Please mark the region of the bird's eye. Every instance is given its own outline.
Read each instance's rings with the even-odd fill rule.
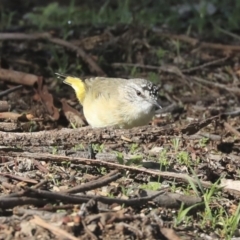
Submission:
[[[137,95],[140,96],[141,94],[141,92],[140,91],[136,91]]]

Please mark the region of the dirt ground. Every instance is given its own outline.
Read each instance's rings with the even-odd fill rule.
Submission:
[[[0,35],[1,57],[0,80],[0,204],[1,208],[0,223],[0,239],[188,239],[237,239],[240,235],[239,227],[240,211],[239,199],[240,195],[240,182],[239,178],[240,152],[239,102],[240,98],[240,48],[238,36],[211,37],[179,30],[175,30],[165,26],[147,26],[133,21],[128,24],[72,24],[61,27],[55,22],[47,22],[47,9],[54,17],[53,5],[46,7],[48,3],[42,2],[44,9],[42,19],[37,27],[38,15],[32,15],[33,5],[24,5],[22,0],[12,4],[3,1],[0,5],[2,21]],[[141,77],[160,85],[159,95],[162,109],[157,110],[156,115],[149,125],[126,130],[122,129],[93,129],[87,125],[82,110],[73,90],[58,79],[55,73],[59,73],[86,78],[93,76],[100,76],[130,78]],[[60,0],[57,13],[65,13],[67,8],[62,9]],[[18,3],[19,11],[11,15]],[[118,10],[113,0],[110,7]],[[87,3],[80,5],[81,9],[86,9]],[[95,3],[89,0],[89,6]],[[71,19],[71,13],[66,19]]]

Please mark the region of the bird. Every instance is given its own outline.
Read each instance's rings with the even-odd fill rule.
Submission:
[[[63,83],[64,83],[70,86],[74,89],[76,96],[83,108],[84,115],[89,125],[93,128],[100,128],[109,127],[127,129],[140,126],[147,125],[154,116],[156,108],[162,108],[158,101],[158,96],[159,88],[160,87],[145,79],[139,78],[126,79],[122,78],[98,77],[94,77],[83,80],[79,78],[56,73],[57,77],[63,79]]]

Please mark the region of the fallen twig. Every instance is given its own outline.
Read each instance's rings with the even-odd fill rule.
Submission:
[[[154,142],[156,143],[161,142],[161,137],[175,136],[179,134],[179,130],[174,129],[170,126],[164,128],[158,127],[144,126],[146,127],[135,128],[127,130],[121,129],[105,128],[101,129],[93,129],[90,127],[85,127],[74,129],[69,129],[65,128],[60,130],[43,131],[28,133],[10,133],[0,132],[0,145],[11,146],[15,145],[22,146],[70,146],[74,146],[80,143],[98,143],[96,142],[106,143],[110,142],[111,144],[120,142],[125,143],[126,141],[121,137],[123,136],[129,139],[133,142],[141,143],[146,142]]]
[[[44,185],[48,183],[48,180],[46,179],[42,181],[31,187],[34,189],[38,189]]]
[[[7,95],[12,92],[16,91],[22,88],[23,86],[22,85],[18,85],[18,86],[13,87],[4,91],[0,92],[0,97],[6,96]],[[1,72],[1,68],[0,70]]]
[[[224,122],[224,127],[229,131],[239,138],[240,138],[240,132],[229,124],[230,123]]]
[[[97,236],[92,232],[90,231],[88,227],[87,227],[84,219],[83,218],[81,222],[84,228],[85,233],[90,237],[90,239],[94,240],[98,240]]]
[[[104,186],[113,181],[116,180],[121,177],[121,174],[116,170],[115,170],[104,176],[95,180],[84,184],[80,186],[78,186],[61,192],[72,193],[78,193],[91,190],[94,189]]]
[[[162,207],[179,209],[183,203],[184,205],[184,207],[189,207],[197,204],[199,205],[195,207],[197,207],[201,206],[201,203],[203,203],[203,199],[201,197],[195,196],[191,196],[177,193],[167,192],[164,194],[160,195],[154,199],[152,201],[157,204],[157,205]],[[142,197],[149,196],[153,195],[157,193],[157,191],[151,190],[141,190],[143,189],[139,190],[139,195]]]
[[[0,200],[0,208],[6,209],[8,208],[12,208],[16,206],[20,206],[29,204],[30,205],[36,205],[34,206],[44,205],[48,203],[48,202],[42,199],[33,198],[29,197],[1,197]]]
[[[17,180],[18,181],[22,181],[28,183],[35,184],[39,183],[35,180],[24,177],[19,176],[10,174],[8,173],[0,173],[0,175],[4,176],[8,178]]]
[[[24,196],[34,199],[34,198],[49,199],[56,201],[60,201],[64,202],[77,204],[86,203],[93,198],[96,202],[97,201],[101,202],[105,204],[111,204],[115,203],[120,204],[124,204],[128,206],[133,206],[145,204],[146,202],[151,201],[155,198],[165,193],[165,190],[157,192],[157,193],[150,196],[135,198],[127,199],[123,199],[100,196],[84,195],[74,195],[66,193],[53,192],[45,190],[35,189],[29,188],[25,191]],[[2,200],[9,199],[13,199],[6,196],[2,198],[0,198],[0,205],[1,207]]]
[[[154,142],[155,143],[161,143],[163,138],[169,138],[178,136],[184,138],[181,134],[182,131],[190,130],[188,126],[182,129],[174,129],[171,125],[164,127],[159,127],[147,126],[129,129],[100,128],[94,129],[90,127],[85,127],[74,129],[66,129],[47,131],[43,131],[28,133],[13,133],[9,134],[4,132],[0,132],[0,145],[10,146],[14,145],[23,146],[69,146],[67,147],[74,146],[80,143],[99,143],[97,142],[105,143],[118,144],[127,142],[146,143]],[[213,121],[217,116],[198,122],[195,122],[195,132],[201,130],[201,128],[205,127]]]
[[[65,47],[72,51],[76,52],[78,58],[79,55],[84,61],[88,63],[89,67],[91,72],[98,75],[99,76],[106,76],[105,72],[100,68],[97,64],[90,56],[86,54],[84,50],[78,46],[76,46],[71,43],[61,39],[55,38],[49,38],[47,39],[51,42]]]
[[[18,84],[29,86],[33,86],[38,80],[38,76],[31,74],[17,71],[4,69],[0,68],[0,80],[7,81]],[[11,89],[7,90],[8,91]],[[1,36],[1,32],[0,34]]]
[[[63,237],[71,240],[79,240],[79,238],[77,238],[60,228],[52,225],[51,224],[46,222],[39,217],[35,215],[34,217],[35,218],[30,221],[34,223],[35,223],[35,224],[47,229],[51,232],[57,236],[61,238]]]
[[[183,77],[183,75],[180,69],[176,66],[172,65],[156,66],[140,64],[130,63],[112,63],[114,64],[110,64],[114,67],[133,67],[147,69],[152,70],[156,70],[169,73],[172,73],[178,76]]]
[[[67,48],[72,51],[76,52],[78,58],[79,55],[88,65],[91,72],[98,75],[99,76],[107,76],[104,72],[97,64],[82,48],[62,39],[56,38],[52,38],[50,34],[48,33],[35,33],[31,34],[17,33],[0,33],[0,40],[22,40],[20,41],[27,40],[46,40],[52,43],[60,45]]]
[[[188,73],[214,65],[221,63],[227,60],[228,59],[228,55],[227,57],[225,57],[208,62],[201,65],[197,66],[187,69],[183,69],[181,70],[175,66],[166,65],[162,66],[157,66],[140,64],[130,63],[112,63],[111,65],[114,67],[132,67],[146,69],[150,70],[154,70],[171,73],[175,73],[175,74],[180,76],[183,73]]]
[[[218,88],[229,91],[230,92],[240,95],[240,89],[236,87],[227,87],[226,85],[218,83],[205,80],[199,77],[192,77],[193,82],[194,81],[198,81],[197,82],[212,86]]]
[[[228,55],[227,57],[225,57],[218,59],[205,63],[201,65],[186,69],[184,69],[180,70],[184,73],[190,73],[194,71],[195,71],[211,66],[221,63],[227,60],[228,59]]]
[[[197,39],[184,35],[179,35],[168,33],[164,33],[155,28],[155,29],[152,30],[156,33],[157,33],[163,37],[166,37],[176,39],[181,41],[186,42],[194,46],[198,46],[199,49],[211,49],[224,51],[225,53],[240,51],[240,46],[236,45],[229,45],[210,43],[206,42],[202,42]]]
[[[188,176],[190,175],[171,172],[156,171],[132,166],[128,166],[110,162],[103,161],[96,159],[92,159],[80,158],[63,156],[50,154],[32,153],[26,153],[28,152],[20,153],[12,152],[8,155],[16,156],[32,158],[43,161],[47,161],[62,163],[62,161],[67,161],[75,163],[96,166],[102,166],[115,169],[132,171],[133,172],[144,173],[153,176],[163,177],[167,179],[174,179],[177,181],[188,183],[191,181],[196,184],[200,183],[203,187],[210,188],[213,186],[210,182],[201,181],[190,177]],[[226,188],[221,189],[225,192],[239,196],[240,196],[240,192],[239,191]]]
[[[228,116],[235,117],[240,115],[240,109],[238,109],[234,111],[228,111],[221,114],[222,115],[224,116]]]

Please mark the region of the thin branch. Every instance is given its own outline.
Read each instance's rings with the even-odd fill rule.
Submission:
[[[34,217],[35,218],[31,220],[32,223],[36,223],[35,224],[47,229],[51,232],[57,236],[62,239],[62,237],[67,238],[65,239],[75,240],[79,240],[79,238],[74,237],[74,236],[60,228],[52,225],[52,224],[49,223],[44,221],[44,220],[39,217],[35,215]]]
[[[100,68],[97,64],[82,48],[62,39],[56,38],[52,38],[50,34],[48,33],[36,33],[32,34],[14,33],[0,33],[0,40],[20,40],[22,41],[26,40],[30,41],[43,40],[43,39],[52,43],[57,44],[69,49],[70,50],[76,52],[78,58],[80,56],[88,65],[91,72],[100,76],[106,76],[105,72]]]
[[[63,191],[61,192],[72,193],[78,193],[91,190],[94,189],[104,186],[116,180],[121,177],[121,174],[116,170],[115,170],[104,176],[95,180],[73,188]]]
[[[203,187],[210,188],[212,187],[212,183],[204,181],[200,181],[200,180],[189,177],[189,175],[185,174],[171,172],[150,170],[142,168],[132,166],[128,166],[110,162],[98,160],[99,159],[91,159],[72,157],[63,156],[50,154],[32,153],[16,153],[12,152],[8,154],[15,156],[32,158],[43,161],[49,162],[49,161],[53,162],[62,163],[62,161],[68,161],[74,163],[89,165],[96,166],[102,166],[107,167],[111,169],[116,169],[134,172],[139,173],[144,173],[149,175],[158,177],[162,177],[166,179],[174,179],[181,182],[189,183],[189,181],[191,181],[196,184],[200,182]],[[239,196],[240,196],[240,191],[227,188],[221,189],[225,192]]]
[[[229,131],[234,134],[237,138],[240,138],[240,132],[229,124],[230,123],[224,122],[224,127]]]

